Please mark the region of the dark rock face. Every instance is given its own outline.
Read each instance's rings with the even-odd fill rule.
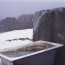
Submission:
[[[51,34],[53,31],[50,31],[53,30],[53,25],[55,24],[53,22],[54,21],[54,16],[53,17],[54,14],[53,11],[43,11],[43,14],[39,18],[36,25],[38,25],[34,29],[33,41],[37,41],[38,40],[52,41],[51,39],[53,37],[53,34]],[[51,33],[50,33],[51,32]]]
[[[65,45],[65,13],[65,8],[57,8],[55,9],[43,11],[43,14],[40,15],[37,22],[36,21],[36,26],[34,28],[33,41],[42,40],[53,42],[58,42],[56,43],[64,44]],[[54,65],[65,65],[65,46],[63,47],[63,48],[57,50],[55,61]],[[39,11],[38,14],[40,13]]]
[[[36,26],[36,22],[37,24],[38,19],[43,13],[44,10],[43,10],[39,12],[36,12],[34,16],[33,28],[37,27]]]
[[[55,40],[53,41],[61,44],[64,44],[65,45],[65,8],[59,8],[54,10],[55,17],[55,21],[54,30],[55,30],[54,33],[55,35],[54,34],[55,38],[54,36]],[[58,50],[57,49],[56,58],[55,61],[56,59],[55,64],[56,65],[65,65],[65,46],[64,47]],[[57,63],[57,61],[58,61],[58,62]]]
[[[65,30],[65,8],[60,8],[62,9],[56,9],[54,10],[55,18],[55,24],[54,29],[55,27],[55,41],[61,43],[59,42],[64,40],[60,38],[62,38],[62,35],[64,39],[65,35],[64,37],[63,34],[64,34]]]

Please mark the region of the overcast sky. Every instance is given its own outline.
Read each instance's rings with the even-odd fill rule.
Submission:
[[[37,11],[46,9],[50,9],[60,7],[65,7],[65,1],[63,0],[0,0],[0,20],[5,18],[8,17],[17,17],[21,15],[22,14],[31,14],[36,12]]]

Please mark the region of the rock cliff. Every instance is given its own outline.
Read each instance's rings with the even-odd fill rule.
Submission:
[[[65,13],[65,8],[54,8],[56,9],[42,10],[43,11],[38,12],[35,14],[35,19],[36,17],[35,23],[36,23],[34,27],[33,41],[42,40],[53,42],[60,43],[60,44],[64,44],[65,45]],[[55,61],[54,65],[65,65],[65,46],[63,47],[63,48],[57,50]],[[41,15],[37,15],[40,14],[40,13],[41,12],[41,14]]]

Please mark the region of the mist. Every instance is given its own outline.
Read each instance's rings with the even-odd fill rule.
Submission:
[[[42,0],[36,1],[27,1],[23,0],[25,1],[20,0],[18,1],[14,0],[10,1],[10,0],[9,1],[7,0],[3,1],[5,0],[0,0],[0,20],[5,18],[8,17],[16,17],[16,18],[21,15],[24,14],[32,14],[36,12],[37,11],[49,9],[61,7],[65,7],[65,2],[63,1],[40,1]]]

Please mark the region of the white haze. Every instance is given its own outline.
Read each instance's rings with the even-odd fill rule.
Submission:
[[[50,9],[60,7],[65,7],[65,1],[63,0],[0,0],[0,20],[5,18],[8,17],[17,17],[21,15],[22,14],[31,14],[36,12],[37,11],[46,9]]]

